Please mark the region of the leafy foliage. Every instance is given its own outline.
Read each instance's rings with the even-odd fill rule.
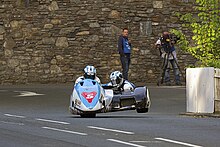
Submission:
[[[183,26],[189,28],[192,32],[193,33],[192,40],[188,41],[186,37],[181,31],[175,30],[171,30],[171,32],[177,35],[181,38],[179,42],[178,43],[182,49],[190,53],[196,58],[200,60],[204,66],[210,66],[220,68],[220,1],[218,0],[196,0],[196,6],[193,8],[198,12],[197,15],[196,15],[192,13],[188,13],[183,15],[181,14],[177,14],[184,23]]]

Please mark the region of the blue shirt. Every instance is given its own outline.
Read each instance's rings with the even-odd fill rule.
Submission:
[[[123,47],[124,53],[131,53],[131,48],[129,44],[128,39],[123,37]]]

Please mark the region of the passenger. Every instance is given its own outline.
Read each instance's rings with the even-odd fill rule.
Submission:
[[[127,80],[124,79],[121,72],[119,71],[115,71],[111,73],[110,76],[110,81],[112,81],[105,85],[109,86],[113,86],[113,91],[115,92],[119,91],[117,92],[122,92],[122,91],[126,92],[130,91],[134,91],[135,85]]]

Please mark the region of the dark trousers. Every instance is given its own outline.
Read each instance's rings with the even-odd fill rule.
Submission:
[[[128,80],[128,74],[130,62],[130,54],[126,54],[128,53],[124,54],[124,56],[120,56],[120,58],[122,66],[122,70],[123,78],[127,80]]]
[[[175,78],[175,80],[176,84],[180,83],[180,75],[179,70],[177,64],[177,60],[176,59],[173,59],[169,60],[165,60],[165,64],[166,66],[164,79],[165,83],[171,82],[170,81],[170,73],[169,75],[170,69],[170,65],[171,63],[171,67],[172,66]],[[169,63],[170,61],[170,64]]]

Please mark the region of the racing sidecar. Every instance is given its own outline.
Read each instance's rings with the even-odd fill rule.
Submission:
[[[96,113],[101,112],[105,106],[104,101],[105,103],[105,92],[104,90],[97,81],[89,79],[85,79],[77,83],[74,87],[72,94],[70,98],[70,111],[72,114],[81,115],[81,117],[95,117],[96,115]]]
[[[107,108],[111,109],[107,111],[118,111],[122,110],[137,109],[135,110],[139,113],[144,113],[148,112],[151,103],[150,100],[148,88],[145,86],[143,87],[137,87],[133,90],[135,91],[113,91],[113,97],[111,101],[110,106]],[[104,89],[112,89],[111,86],[103,86]]]
[[[147,87],[138,87],[134,89],[134,91],[125,92],[121,91],[122,92],[116,92],[112,90],[112,87],[108,86],[102,86],[97,82],[95,80],[87,79],[86,79],[81,81],[75,85],[71,96],[70,99],[70,106],[69,106],[71,114],[79,115],[82,117],[95,117],[97,113],[106,112],[119,111],[124,110],[135,109],[139,113],[143,113],[148,112],[148,110],[150,106],[150,102],[149,93]]]

